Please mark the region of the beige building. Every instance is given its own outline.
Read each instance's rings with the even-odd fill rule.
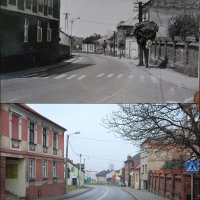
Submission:
[[[80,170],[78,165],[73,163],[73,161],[69,160],[68,161],[68,177],[67,181],[68,185],[79,186],[79,180],[80,182],[80,186],[81,188],[84,184],[85,175],[85,171],[83,170],[84,169]],[[80,180],[79,178],[80,176]]]

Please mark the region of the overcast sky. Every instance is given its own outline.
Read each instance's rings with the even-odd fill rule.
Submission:
[[[127,20],[136,16],[137,12],[134,12],[134,3],[138,1],[134,0],[61,0],[61,23],[60,25],[63,31],[65,30],[65,17],[63,13],[70,13],[69,21],[74,18],[80,17],[80,20],[76,20],[73,26],[73,35],[84,37],[91,36],[94,32],[102,35],[108,34],[107,33],[115,30],[117,25],[120,21]],[[69,32],[71,35],[71,23],[69,23],[69,27],[70,31]]]
[[[79,131],[81,133],[78,135],[74,135],[70,136],[69,154],[69,158],[73,160],[75,164],[79,162],[79,156],[76,154],[83,154],[82,163],[84,158],[86,159],[86,169],[91,170],[95,170],[99,171],[108,169],[110,163],[113,163],[116,170],[122,167],[128,155],[134,155],[139,152],[137,147],[117,137],[113,134],[108,132],[108,130],[101,125],[103,118],[114,110],[117,110],[117,105],[107,104],[109,105],[91,104],[93,105],[83,104],[79,105],[75,104],[74,105],[70,104],[29,104],[30,108],[31,107],[41,114],[50,119],[54,121],[68,130],[65,134],[65,142],[66,140],[66,135]]]

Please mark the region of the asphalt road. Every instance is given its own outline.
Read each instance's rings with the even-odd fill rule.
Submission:
[[[119,187],[105,186],[95,186],[94,189],[90,190],[90,191],[77,196],[72,197],[66,199],[75,200],[134,200],[133,197],[126,192],[120,188]]]
[[[31,70],[24,72],[1,75],[1,102],[10,103],[80,103],[154,103],[185,102],[186,100],[194,95],[195,91],[174,85],[152,76],[144,70],[139,67],[132,61],[125,63],[119,59],[101,55],[91,55],[83,54],[76,60],[69,65],[66,60],[66,65],[59,66],[52,68],[47,67],[35,70]]]

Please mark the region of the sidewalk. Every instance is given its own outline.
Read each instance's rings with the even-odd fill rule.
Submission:
[[[129,187],[126,187],[122,188],[122,189],[127,192],[132,196],[133,196],[135,200],[170,200],[161,196],[159,196],[155,194],[151,193],[147,191],[141,190],[137,190]]]
[[[167,68],[163,69],[161,69],[157,67],[156,66],[147,68],[144,66],[138,66],[137,65],[138,63],[138,59],[134,59],[122,58],[120,59],[123,63],[124,62],[130,66],[137,66],[137,67],[137,68],[147,72],[148,73],[153,76],[166,82],[176,85],[176,86],[185,88],[197,91],[199,91],[199,87],[200,81],[198,78],[188,76],[178,72],[172,69]],[[120,58],[116,58],[118,59]]]
[[[41,198],[37,200],[60,200],[69,198],[80,195],[93,189],[92,187],[84,187],[86,188],[82,188],[78,190],[73,191],[63,195],[59,196],[50,197],[46,198]]]
[[[0,78],[3,80],[4,79],[10,77],[8,78],[18,77],[25,76],[23,75],[30,74],[39,73],[49,70],[53,69],[58,68],[58,69],[63,67],[69,65],[78,59],[80,58],[76,56],[75,57],[68,59],[64,60],[61,62],[57,63],[53,65],[50,65],[37,67],[26,69],[19,71],[12,72],[6,73],[1,74]],[[70,67],[69,70],[72,70]]]

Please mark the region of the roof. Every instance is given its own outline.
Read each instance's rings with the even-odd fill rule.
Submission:
[[[27,105],[25,104],[19,103],[14,104],[34,114],[41,118],[42,118],[55,125],[56,126],[57,126],[64,131],[67,131],[67,129],[63,127],[51,120],[42,115]]]
[[[107,174],[113,171],[108,170],[104,170],[96,174],[97,177],[106,177]]]
[[[92,44],[96,42],[97,40],[101,38],[101,36],[99,35],[92,35],[92,36],[85,38],[82,43],[85,44],[89,44],[87,43],[91,44],[92,42]]]
[[[130,162],[131,162],[135,165],[132,167],[135,167],[139,165],[140,163],[140,153],[137,154],[132,157],[131,157],[125,161],[125,163]]]
[[[136,23],[138,23],[138,19],[136,18],[131,18],[125,21],[120,21],[117,26],[117,28],[120,27],[131,27],[135,26]]]

